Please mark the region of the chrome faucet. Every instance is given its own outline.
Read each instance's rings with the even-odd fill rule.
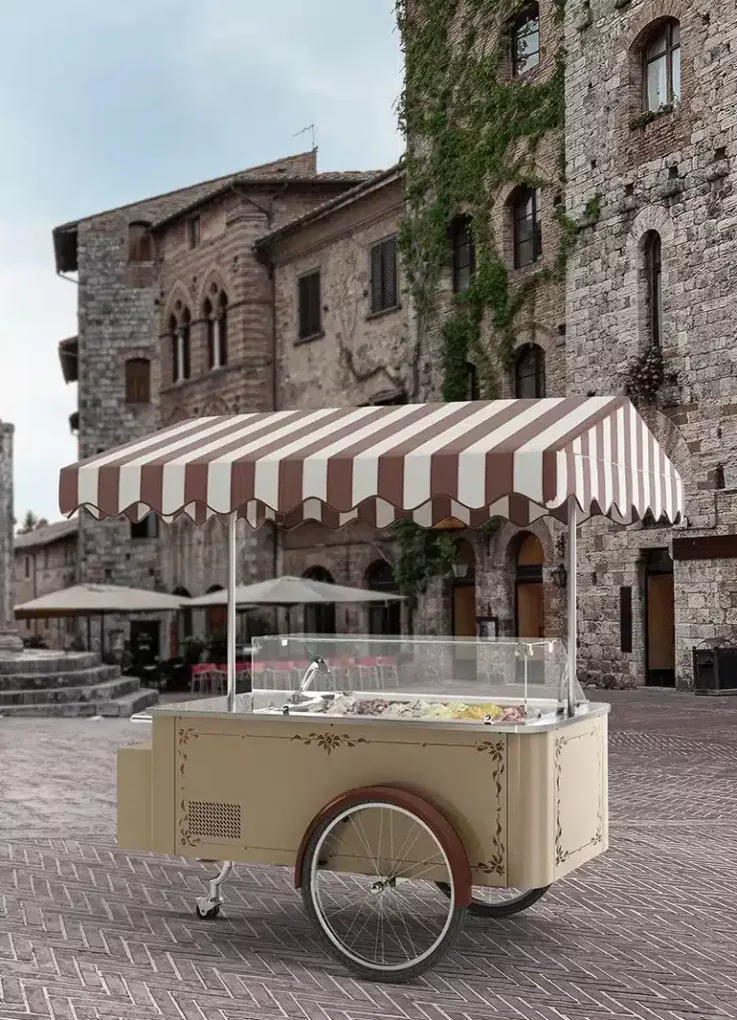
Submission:
[[[296,705],[312,700],[306,692],[311,686],[315,677],[318,673],[322,675],[329,676],[331,672],[325,660],[316,654],[311,660],[300,683],[299,688],[292,695],[290,699],[290,703]]]

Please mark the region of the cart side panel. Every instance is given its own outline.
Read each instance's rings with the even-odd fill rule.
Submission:
[[[601,715],[552,733],[553,848],[556,880],[564,876],[608,849],[607,715]]]
[[[508,829],[508,886],[519,889],[539,888],[551,884],[555,876],[555,862],[551,836],[554,826],[551,753],[553,735],[549,733],[519,733],[508,737],[507,823]]]
[[[151,811],[152,795],[152,750],[150,745],[145,744],[119,748],[117,754],[117,844],[119,849],[127,850],[146,851],[151,850],[152,830],[152,815]]]
[[[152,799],[151,804],[152,826],[152,850],[164,854],[176,854],[175,825],[176,768],[175,735],[177,729],[177,718],[172,716],[158,716],[154,714],[152,722]]]
[[[336,797],[363,786],[384,785],[400,786],[421,795],[436,806],[455,827],[465,847],[474,873],[474,884],[506,884],[506,735],[491,735],[427,728],[415,725],[378,726],[347,720],[336,722],[292,718],[281,720],[236,716],[231,719],[192,715],[177,721],[176,852],[188,856],[293,866],[304,834],[315,816]]]

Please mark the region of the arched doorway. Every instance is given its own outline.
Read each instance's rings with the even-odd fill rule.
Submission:
[[[227,634],[227,606],[223,605],[216,606],[212,606],[207,609],[207,628],[208,636],[211,638],[219,634]],[[215,584],[209,587],[206,594],[224,590],[222,585]]]
[[[193,633],[193,622],[192,609],[184,606],[179,612],[176,619],[172,625],[170,635],[170,657],[174,658],[182,653],[183,644]],[[185,598],[190,598],[190,592],[184,587],[180,586],[173,589],[173,594]]]
[[[515,626],[516,636],[523,638],[542,638],[544,634],[543,567],[544,559],[544,549],[539,539],[530,533],[523,537],[517,552],[515,578]]]
[[[336,610],[335,603],[314,603],[304,605],[304,630],[306,634],[325,635],[334,635],[336,631]],[[303,574],[303,578],[334,585],[334,578],[325,568],[318,566],[307,571]]]
[[[401,635],[401,603],[396,601],[382,604],[378,603],[369,605],[369,634],[379,636],[394,636]],[[380,559],[371,564],[366,573],[365,578],[366,587],[370,590],[393,595],[399,594],[399,589],[392,567],[386,560]]]

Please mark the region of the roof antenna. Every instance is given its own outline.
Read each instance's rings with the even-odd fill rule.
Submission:
[[[309,132],[311,136],[312,150],[313,152],[316,151],[316,133],[315,124],[313,123],[304,128],[291,137],[295,138],[299,137]]]

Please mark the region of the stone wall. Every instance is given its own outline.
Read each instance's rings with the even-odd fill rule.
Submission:
[[[77,521],[70,521],[38,528],[33,532],[15,536],[13,604],[18,605],[64,589],[78,583],[77,546]],[[39,637],[48,648],[66,649],[77,632],[77,622],[72,618],[61,619],[18,620],[18,629],[22,638]]]
[[[633,360],[649,345],[643,242],[646,232],[656,230],[662,238],[662,348],[667,376],[654,407],[643,407],[651,427],[685,478],[689,536],[735,533],[737,522],[737,359],[734,338],[734,300],[737,223],[736,181],[737,125],[733,112],[737,90],[737,8],[714,0],[695,6],[685,0],[636,0],[625,6],[592,0],[590,23],[566,19],[568,212],[576,218],[597,191],[603,195],[599,225],[582,233],[569,268],[567,307],[568,392],[623,392]],[[671,546],[671,530],[650,528],[627,534],[593,521],[582,529],[580,595],[582,665],[591,679],[609,682],[643,682],[645,661],[645,581],[643,559],[648,549]],[[722,635],[737,638],[737,558],[675,564],[676,666],[679,684],[691,682],[691,647],[702,639]],[[653,22],[666,16],[680,20],[682,55],[682,103],[645,124],[642,115],[642,47]],[[623,585],[633,589],[633,653],[620,652],[619,591]]]
[[[14,425],[0,421],[0,653],[5,649],[17,650],[20,644],[20,640],[17,634],[13,608],[13,537],[15,527],[13,489],[14,482],[13,471],[13,447]]]

